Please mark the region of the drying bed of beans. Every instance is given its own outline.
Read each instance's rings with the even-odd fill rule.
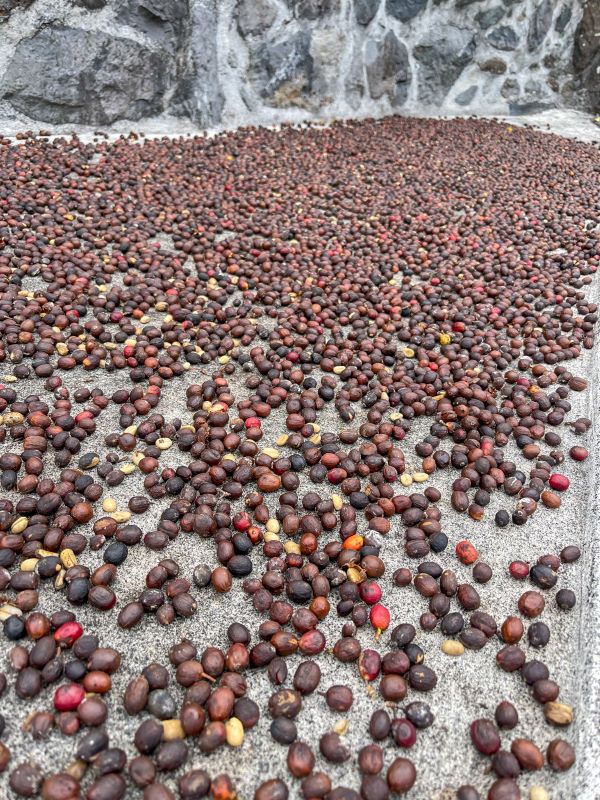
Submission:
[[[597,316],[594,276],[600,262],[599,153],[594,147],[490,122],[389,119],[314,128],[250,129],[209,138],[144,140],[133,134],[113,143],[23,134],[16,143],[0,139],[0,612],[2,626],[0,782],[4,796],[64,800],[281,799],[384,800],[390,797],[509,800],[565,797],[563,775],[576,767],[574,709],[561,688],[554,642],[575,637],[584,531],[558,522],[584,472],[591,421],[583,415]],[[487,680],[482,713],[450,718],[444,699],[470,690],[472,664]],[[459,755],[446,780],[426,752],[432,741]],[[35,759],[47,747],[52,765]]]

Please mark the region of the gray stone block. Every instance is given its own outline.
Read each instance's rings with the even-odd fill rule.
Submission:
[[[465,67],[472,61],[476,46],[475,38],[472,32],[467,29],[448,26],[440,33],[433,32],[413,49],[413,55],[420,64],[419,75],[419,99],[426,104],[436,104],[442,101]]]
[[[311,38],[309,31],[302,31],[289,38],[273,42],[264,42],[251,56],[250,77],[257,91],[271,106],[305,105],[312,88],[313,74],[313,61],[310,51]]]
[[[290,4],[296,17],[300,19],[316,20],[323,16],[339,11],[340,7],[340,0],[291,0]]]
[[[529,51],[532,52],[538,49],[549,31],[552,21],[553,10],[551,0],[544,0],[541,4],[537,6],[530,22],[527,39],[527,46]]]
[[[131,26],[145,35],[160,46],[175,52],[184,45],[185,39],[190,30],[189,0],[124,0],[117,11],[117,20]]]
[[[386,0],[386,10],[389,15],[403,22],[407,22],[421,12],[427,4],[427,0]]]
[[[468,106],[472,101],[477,93],[478,89],[478,86],[474,85],[457,95],[455,99],[456,103],[464,107]]]
[[[242,36],[255,35],[259,35],[268,29],[273,23],[277,15],[276,8],[270,0],[239,0],[235,10],[237,21],[238,30]]]
[[[362,25],[367,25],[371,22],[378,10],[381,0],[354,0],[354,11],[357,22]]]
[[[500,21],[505,13],[505,9],[501,6],[496,6],[489,9],[478,12],[474,19],[483,30],[488,29]]]
[[[53,25],[41,29],[31,38],[22,40],[18,45],[0,85],[0,96],[10,101],[15,109],[36,119],[54,123],[106,124],[122,118],[135,119],[159,113],[165,109],[163,99],[174,68],[166,54],[152,50],[130,39],[112,36],[106,33]]]
[[[384,39],[379,41],[372,39],[368,40],[365,47],[365,60],[369,92],[372,98],[377,99],[387,95],[393,105],[400,105],[405,102],[411,77],[407,49],[397,38],[392,31],[388,31]]]
[[[496,28],[488,34],[486,38],[489,43],[496,49],[504,51],[509,51],[516,50],[519,45],[519,39],[513,28],[509,26],[504,25]]]
[[[586,93],[592,109],[595,113],[600,113],[600,5],[596,2],[586,2],[582,18],[575,33],[575,42],[573,52],[573,64],[581,86]]]

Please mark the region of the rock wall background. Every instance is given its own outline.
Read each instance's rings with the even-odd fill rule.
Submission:
[[[134,120],[164,114],[189,118],[202,127],[377,114],[395,111],[521,113],[566,106],[600,111],[600,0],[0,0],[0,116],[22,115],[41,122],[105,125],[120,119]]]

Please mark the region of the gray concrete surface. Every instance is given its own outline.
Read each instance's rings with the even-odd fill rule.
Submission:
[[[83,141],[92,141],[99,130],[111,140],[136,132],[150,138],[202,135],[212,136],[226,130],[234,130],[237,126],[227,125],[206,129],[199,129],[187,120],[167,115],[143,119],[135,122],[124,120],[110,126],[58,125],[46,124],[18,115],[10,118],[0,117],[0,135],[14,139],[17,134],[26,131],[46,131],[52,139],[57,136],[69,137],[73,132]],[[554,109],[535,114],[512,116],[504,116],[500,114],[482,113],[476,115],[480,118],[505,121],[509,125],[531,126],[537,129],[586,142],[600,142],[600,127],[589,113],[568,109]],[[386,115],[374,109],[365,114],[353,114],[351,119],[380,118]],[[438,115],[442,118],[468,117],[470,115],[449,113]],[[339,117],[323,118],[322,124],[326,125],[334,119],[347,119],[341,114]],[[422,114],[403,111],[399,116],[418,117]],[[272,127],[277,127],[279,121],[274,119]],[[297,123],[303,125],[302,120],[298,118]],[[310,122],[313,126],[318,123]]]
[[[594,427],[586,437],[576,437],[565,427],[563,445],[565,452],[576,442],[586,444],[594,455],[582,465],[566,459],[563,469],[573,484],[558,512],[541,507],[527,525],[497,530],[492,521],[505,496],[495,494],[484,521],[477,523],[441,502],[445,531],[451,540],[448,550],[433,559],[467,579],[471,569],[456,562],[454,544],[467,534],[494,571],[492,582],[480,588],[482,607],[498,620],[513,612],[524,586],[508,577],[507,566],[514,557],[533,562],[544,553],[557,553],[569,542],[581,546],[585,556],[577,564],[562,566],[556,588],[574,588],[579,602],[571,613],[558,610],[549,591],[543,619],[552,628],[551,641],[541,654],[524,644],[528,658],[539,656],[550,666],[551,676],[561,684],[561,700],[575,705],[576,723],[565,732],[551,728],[518,675],[501,672],[494,663],[499,641],[454,660],[441,652],[442,633],[418,633],[417,642],[426,650],[426,662],[440,677],[436,689],[424,697],[411,690],[407,700],[422,699],[429,701],[437,719],[432,727],[421,733],[410,755],[418,768],[418,780],[408,800],[451,800],[460,783],[472,783],[486,793],[491,781],[487,760],[475,753],[468,734],[470,720],[492,714],[497,703],[507,698],[517,706],[521,722],[515,731],[503,735],[503,747],[519,735],[533,739],[543,750],[551,739],[562,734],[577,746],[578,762],[570,772],[558,775],[548,770],[524,774],[520,781],[524,798],[532,785],[544,785],[552,800],[599,800],[600,790],[597,731],[600,708],[600,636],[597,624],[600,600],[596,577],[599,567],[598,425],[597,420],[599,363],[597,350],[586,352],[572,370],[590,379],[590,394],[571,393],[571,420],[583,415],[594,417]],[[105,613],[85,607],[76,612],[86,631],[98,633],[102,645],[116,647],[125,654],[110,695],[109,742],[133,755],[132,735],[142,718],[127,717],[119,701],[127,684],[150,661],[168,663],[167,648],[185,636],[193,640],[200,651],[209,644],[225,646],[227,625],[237,619],[255,630],[257,617],[237,580],[229,595],[216,595],[211,589],[193,590],[200,609],[191,619],[180,619],[165,629],[150,615],[134,631],[124,632],[115,625],[118,610],[142,590],[147,570],[166,555],[178,560],[183,575],[191,579],[193,568],[200,563],[216,564],[213,543],[183,532],[160,554],[136,546],[119,572],[114,587],[118,597],[117,608]],[[200,765],[214,775],[224,771],[233,776],[240,800],[252,800],[254,790],[261,781],[278,775],[290,783],[290,798],[299,797],[298,782],[288,778],[285,747],[275,744],[268,733],[270,717],[262,712],[260,724],[249,733],[240,751],[226,746],[207,758],[191,741],[187,769]],[[12,766],[30,758],[48,772],[71,764],[78,737],[68,740],[54,732],[42,743],[20,730],[28,712],[51,707],[51,692],[44,692],[32,703],[19,701],[10,689],[2,699],[0,707],[8,722],[4,740],[13,754]],[[342,682],[353,688],[355,699],[345,737],[354,754],[369,741],[367,730],[370,714],[381,705],[380,697],[363,684],[354,665],[342,665],[326,652],[318,658],[323,672],[321,690]],[[426,604],[413,588],[394,588],[390,575],[398,566],[417,566],[404,555],[402,527],[397,522],[383,542],[382,555],[389,569],[381,584],[393,621],[417,624]],[[321,695],[306,697],[298,722],[300,738],[318,748],[318,737],[342,718],[328,710]],[[99,386],[108,394],[126,385],[126,374],[66,373],[65,385]],[[182,380],[166,383],[158,412],[188,421]],[[335,784],[359,788],[355,754],[344,766],[332,766],[318,756],[318,766],[330,774]],[[116,407],[109,406],[94,437],[87,440],[85,450],[103,449],[102,438],[108,431],[118,430]],[[132,494],[142,493],[140,473],[131,475],[119,488],[107,491],[123,509]],[[266,700],[272,689],[264,672],[250,675],[249,694],[265,710]],[[269,416],[261,445],[267,447],[283,432],[283,409]],[[136,521],[146,531],[153,527],[167,501],[160,501]],[[338,638],[342,623],[334,611],[322,626],[330,645]],[[409,469],[418,465],[412,446],[422,433],[416,425],[403,445]],[[44,590],[41,607],[49,612],[64,605],[60,594]],[[387,651],[388,633],[376,645],[371,628],[359,631],[362,644]],[[440,473],[430,479],[447,498],[454,473]],[[21,380],[16,386],[21,397],[33,392],[43,394],[39,381]],[[318,420],[322,431],[336,430],[339,422],[326,408]],[[173,447],[160,459],[165,466],[182,462],[184,456]],[[202,383],[209,369],[192,367],[185,380]],[[84,552],[80,560],[93,568],[101,563],[101,553]],[[0,798],[12,798],[5,774],[0,777]],[[0,669],[6,669],[7,641],[0,641]],[[386,766],[400,753],[392,743],[386,746]],[[290,678],[301,657],[289,659]],[[183,694],[172,679],[172,692],[179,699]],[[179,772],[165,780],[172,788]],[[142,795],[130,788],[127,799]],[[325,496],[328,487],[320,486],[319,493]],[[520,455],[510,452],[517,464]]]

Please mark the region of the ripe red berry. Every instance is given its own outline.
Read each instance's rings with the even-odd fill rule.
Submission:
[[[251,526],[251,519],[244,513],[240,513],[234,517],[233,523],[235,528],[240,532],[247,531]]]
[[[382,596],[382,591],[380,586],[374,580],[368,580],[359,585],[359,593],[362,600],[367,604],[372,605],[378,602]]]
[[[509,566],[509,572],[512,577],[519,580],[523,580],[528,577],[529,573],[529,566],[526,562],[520,561],[513,561]]]
[[[85,689],[79,684],[73,683],[60,686],[56,690],[54,696],[54,705],[57,711],[72,711],[76,710],[85,697]]]
[[[390,612],[386,607],[380,604],[372,606],[370,613],[370,621],[372,625],[377,631],[379,633],[388,628],[390,621]]]
[[[568,478],[564,475],[557,473],[555,473],[550,476],[549,481],[550,487],[556,491],[565,491],[569,488],[570,482]]]
[[[75,621],[63,623],[54,633],[54,638],[57,643],[65,647],[71,647],[74,643],[83,633],[83,628],[81,624]]]
[[[399,746],[405,748],[410,748],[415,744],[417,737],[417,732],[415,727],[410,720],[402,718],[397,718],[392,721],[392,732],[395,743]]]
[[[589,451],[585,448],[580,446],[575,446],[570,449],[569,454],[572,459],[579,462],[583,461],[587,459],[589,455]]]
[[[475,562],[478,557],[478,552],[471,542],[467,540],[461,540],[456,546],[455,551],[458,558],[463,564],[469,565]]]
[[[378,652],[372,649],[363,649],[359,658],[359,671],[362,678],[366,681],[373,681],[379,676],[381,669],[381,658]]]

